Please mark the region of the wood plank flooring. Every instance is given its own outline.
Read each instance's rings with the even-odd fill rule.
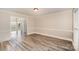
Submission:
[[[8,41],[6,41],[2,43],[0,43],[0,51],[74,51],[74,49],[72,43],[73,42],[68,41],[55,38],[53,38],[45,36],[38,34],[32,34],[27,36],[23,39],[14,39],[14,38]]]

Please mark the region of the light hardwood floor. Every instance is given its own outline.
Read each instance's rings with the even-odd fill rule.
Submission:
[[[38,34],[32,34],[27,36],[23,39],[14,39],[14,38],[8,41],[3,42],[2,45],[0,42],[0,50],[3,51],[74,51],[74,49],[72,43],[73,42],[68,41],[55,38],[53,38],[45,36]]]

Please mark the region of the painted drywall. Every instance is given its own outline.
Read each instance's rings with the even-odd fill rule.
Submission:
[[[36,25],[35,20],[36,19],[32,16],[28,16],[27,23],[27,33],[28,35],[34,33],[35,27],[35,23]]]
[[[10,20],[8,19],[10,19],[7,14],[1,13],[0,11],[0,41],[2,41],[7,38],[9,38],[9,34],[10,30],[9,31],[10,23],[9,25]]]
[[[65,10],[63,11],[57,12],[46,15],[38,16],[35,17],[35,32],[41,34],[48,35],[46,36],[51,36],[54,37],[52,36],[62,38],[66,40],[70,40],[71,42],[72,38],[72,10]]]
[[[10,22],[11,16],[21,17],[25,18],[25,20],[27,20],[27,16],[22,14],[17,13],[8,11],[0,10],[0,42],[3,41],[11,39],[10,38]],[[27,31],[25,27],[25,33]],[[25,26],[26,28],[26,25]],[[26,22],[26,21],[25,21],[25,22]]]

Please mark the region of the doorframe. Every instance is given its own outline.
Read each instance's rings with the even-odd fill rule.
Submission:
[[[72,43],[75,50],[78,51],[79,49],[77,49],[76,45],[75,47],[74,36],[74,14],[77,10],[78,12],[78,8],[73,8],[72,11],[72,31],[73,31],[72,35],[73,39],[72,37]],[[78,46],[78,48],[79,48],[79,47]]]

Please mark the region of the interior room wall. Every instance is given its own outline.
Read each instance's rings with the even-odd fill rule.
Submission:
[[[36,16],[35,19],[35,25],[36,23],[35,28],[35,33],[41,34],[45,35],[59,38],[67,40],[72,41],[72,10],[66,10],[58,12],[57,12],[45,15],[40,16]]]
[[[34,33],[35,27],[36,22],[35,24],[35,18],[32,16],[28,16],[27,23],[27,35]]]

